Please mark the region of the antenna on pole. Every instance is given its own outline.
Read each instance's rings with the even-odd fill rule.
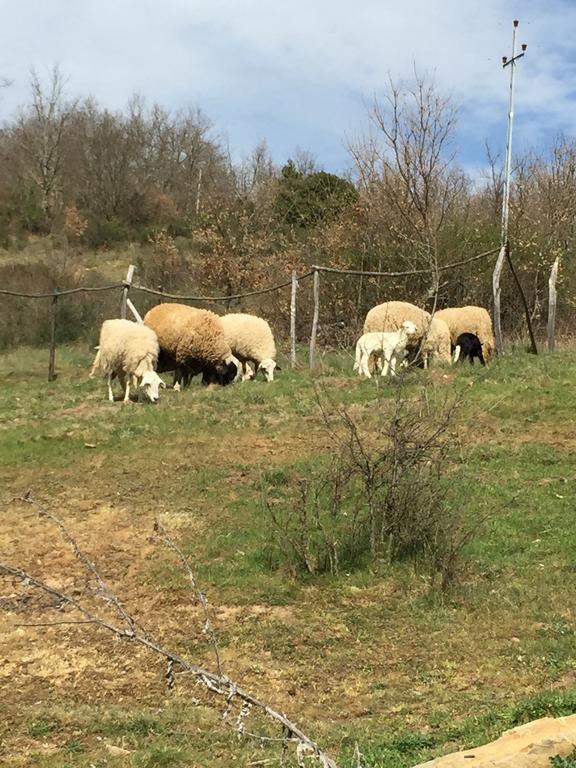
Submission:
[[[501,221],[501,244],[500,253],[496,263],[493,275],[494,321],[494,328],[497,352],[501,355],[504,351],[500,311],[500,277],[505,258],[509,265],[523,303],[531,345],[531,351],[537,355],[537,348],[532,328],[530,314],[526,298],[511,259],[508,234],[512,147],[512,140],[514,109],[514,84],[517,61],[524,56],[528,45],[522,44],[520,53],[516,53],[516,33],[519,23],[518,19],[513,21],[512,52],[512,57],[502,56],[502,68],[510,67],[510,83],[508,121],[507,141],[504,174],[504,184]]]
[[[532,353],[537,355],[537,347],[533,331],[528,303],[511,258],[508,234],[512,147],[512,135],[514,111],[514,78],[517,61],[524,56],[527,48],[527,44],[522,44],[520,53],[516,54],[516,31],[519,24],[518,20],[513,20],[512,55],[509,59],[505,55],[502,59],[503,68],[510,66],[510,86],[507,141],[505,165],[501,231],[501,249],[494,272],[493,279],[494,307],[494,321],[497,351],[501,354],[503,350],[503,343],[500,313],[500,288],[499,281],[504,259],[506,259],[511,271],[523,304],[531,346]]]
[[[516,54],[516,31],[519,24],[518,20],[513,20],[512,55],[510,58],[503,56],[502,61],[503,68],[510,66],[510,82],[508,124],[504,179],[504,189],[502,209],[501,232],[501,245],[505,246],[508,240],[509,203],[510,195],[511,166],[512,148],[512,138],[514,111],[514,89],[516,62],[524,56],[527,48],[527,44],[522,44],[520,53]]]

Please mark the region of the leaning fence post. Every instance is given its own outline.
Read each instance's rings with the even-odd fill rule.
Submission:
[[[143,320],[141,316],[131,300],[127,297],[127,307],[131,312],[134,317],[135,321],[139,323],[139,324],[143,324]]]
[[[298,284],[297,272],[294,270],[292,273],[291,298],[290,307],[290,342],[291,340],[290,353],[291,367],[295,369],[296,363],[296,295]]]
[[[505,247],[505,255],[521,298],[524,309],[527,327],[530,339],[531,353],[537,355],[538,353],[537,346],[533,331],[530,313],[528,303],[522,286],[515,269],[511,258],[509,241],[507,241]]]
[[[51,302],[50,313],[50,341],[49,362],[48,381],[51,382],[56,379],[55,368],[56,333],[57,317],[57,313],[58,289],[55,288]]]
[[[311,370],[315,367],[317,330],[318,329],[319,313],[320,291],[320,273],[318,267],[313,267],[313,295],[314,305],[313,318],[310,342],[309,361],[309,366]]]
[[[502,246],[499,253],[493,273],[493,302],[494,308],[493,312],[494,316],[494,330],[497,354],[503,355],[503,342],[501,324],[501,313],[500,300],[501,294],[500,283],[500,279],[506,253],[506,246]]]
[[[554,351],[555,343],[555,323],[556,317],[557,295],[556,285],[559,265],[559,257],[556,257],[552,267],[549,279],[549,291],[548,314],[547,337],[548,349],[550,352]]]
[[[121,304],[120,315],[122,319],[126,319],[127,315],[127,302],[129,289],[132,283],[133,278],[135,269],[135,265],[130,265],[128,269],[126,277],[123,284]]]

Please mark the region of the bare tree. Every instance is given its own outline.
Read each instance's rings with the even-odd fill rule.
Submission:
[[[241,194],[250,194],[256,191],[259,186],[272,178],[276,175],[276,170],[266,140],[261,140],[257,144],[252,153],[241,161],[236,171],[237,185],[238,192]]]
[[[399,86],[390,78],[387,94],[382,101],[376,100],[371,108],[370,118],[373,129],[372,135],[350,147],[364,189],[379,197],[379,207],[384,208],[390,230],[397,242],[406,244],[406,252],[421,258],[431,265],[436,263],[440,246],[439,237],[451,213],[457,209],[467,183],[465,176],[454,164],[452,142],[458,112],[449,99],[438,94],[433,82],[416,74],[414,86]]]
[[[33,69],[31,75],[32,104],[19,117],[15,129],[18,143],[22,151],[22,163],[24,174],[36,187],[40,194],[40,202],[46,225],[50,225],[59,197],[63,159],[63,141],[66,127],[75,111],[77,101],[66,101],[64,91],[65,81],[59,68],[56,64],[52,70],[48,84],[44,85]]]

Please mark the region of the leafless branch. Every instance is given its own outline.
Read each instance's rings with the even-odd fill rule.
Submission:
[[[95,623],[94,620],[88,619],[84,620],[66,620],[50,622],[19,623],[13,626],[20,627],[42,627],[49,626],[68,625],[91,624]]]
[[[95,565],[79,547],[76,541],[59,518],[36,500],[29,489],[19,500],[35,507],[41,517],[45,517],[49,519],[58,527],[64,538],[70,545],[76,557],[93,577],[98,585],[97,594],[109,605],[113,606],[127,625],[130,632],[134,632],[136,627],[133,617],[128,614],[115,594],[102,578]]]
[[[184,671],[194,675],[197,681],[208,691],[230,702],[236,697],[241,703],[241,708],[236,721],[237,732],[241,735],[245,732],[245,722],[251,710],[255,709],[282,727],[282,743],[289,739],[297,744],[297,759],[301,766],[304,753],[314,757],[323,768],[337,768],[336,764],[315,741],[309,737],[287,717],[239,686],[221,672],[215,673],[191,662],[161,645],[158,641],[142,630],[132,616],[121,605],[120,601],[103,580],[95,566],[81,549],[75,539],[59,519],[34,499],[33,494],[29,491],[20,499],[31,504],[39,511],[40,515],[56,524],[72,548],[77,558],[96,579],[101,597],[105,596],[106,603],[114,607],[129,627],[121,627],[97,615],[80,601],[53,587],[24,570],[9,563],[0,562],[0,571],[21,581],[24,586],[36,588],[57,599],[60,606],[68,606],[81,614],[86,621],[110,632],[120,639],[132,641],[163,657],[172,665],[177,665]],[[171,548],[178,552],[178,548],[172,543]],[[169,537],[164,540],[168,543]]]
[[[163,542],[173,551],[178,555],[183,567],[187,573],[192,587],[202,608],[204,617],[204,632],[208,637],[214,651],[216,664],[219,677],[223,676],[217,638],[210,618],[207,600],[205,595],[198,586],[194,572],[188,560],[184,554],[171,538],[164,527],[159,520],[155,520],[154,529],[160,536]]]

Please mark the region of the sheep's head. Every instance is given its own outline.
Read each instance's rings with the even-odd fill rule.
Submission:
[[[269,382],[273,381],[274,377],[274,369],[280,370],[275,361],[269,358],[264,358],[260,363],[257,370],[262,370],[264,374],[267,381]]]
[[[231,356],[225,361],[221,361],[213,365],[206,366],[203,375],[203,383],[207,384],[216,383],[222,386],[228,385],[236,380],[239,368],[239,362]]]
[[[159,399],[159,388],[167,386],[158,374],[155,371],[151,370],[145,372],[142,377],[140,384],[140,386],[144,391],[149,400],[154,403]]]
[[[411,321],[407,320],[402,323],[402,328],[405,332],[408,337],[415,336],[418,332],[416,325]]]

